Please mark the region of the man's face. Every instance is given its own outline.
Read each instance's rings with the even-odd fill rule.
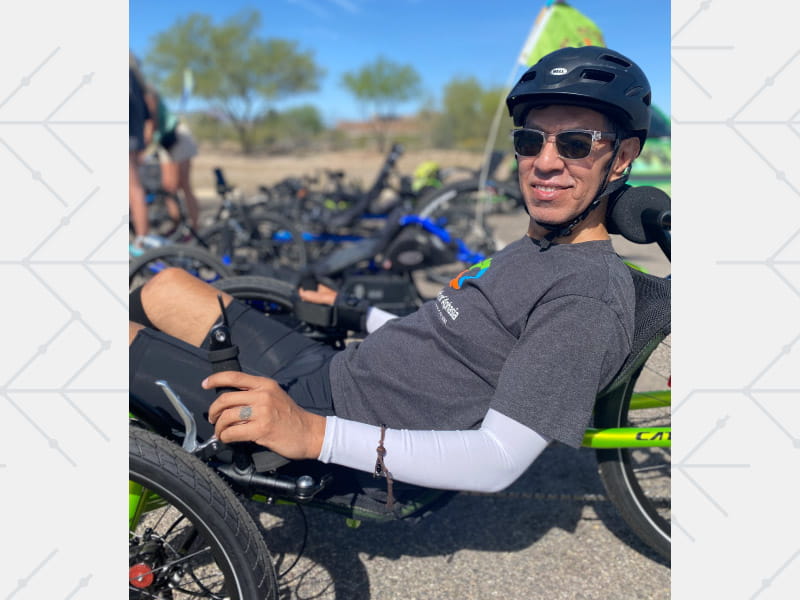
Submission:
[[[520,186],[530,215],[538,221],[550,224],[558,224],[572,219],[590,204],[597,192],[612,154],[613,140],[601,139],[594,142],[588,156],[580,159],[564,159],[559,154],[553,137],[549,136],[541,151],[534,157],[518,156]],[[526,120],[525,127],[542,131],[548,134],[554,134],[567,130],[581,129],[605,132],[609,131],[607,120],[602,114],[584,107],[553,105],[531,109]],[[547,230],[537,225],[532,221],[529,233],[537,237],[546,234]],[[599,209],[590,214],[587,224],[601,220],[603,212]],[[616,179],[622,171],[615,168],[609,179]]]

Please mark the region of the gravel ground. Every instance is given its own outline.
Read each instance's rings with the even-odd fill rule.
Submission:
[[[563,446],[553,446],[509,489],[494,495],[461,494],[420,523],[393,522],[384,524],[365,522],[357,529],[348,527],[343,517],[315,509],[304,509],[308,524],[308,541],[301,560],[281,580],[281,599],[401,600],[510,598],[517,599],[637,599],[660,600],[670,598],[670,567],[632,536],[604,495],[591,450],[575,451]],[[303,519],[297,507],[265,507],[251,503],[251,510],[265,528],[265,537],[282,574],[295,558],[303,535]]]

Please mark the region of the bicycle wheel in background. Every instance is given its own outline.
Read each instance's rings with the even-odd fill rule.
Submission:
[[[227,485],[202,462],[173,443],[139,427],[131,426],[129,430],[129,484],[132,503],[141,498],[138,506],[142,509],[129,534],[129,598],[167,598],[174,600],[203,598],[247,600],[258,599],[277,599],[277,582],[272,560],[259,530],[248,513]]]
[[[234,271],[209,252],[199,247],[177,244],[172,244],[149,249],[139,256],[132,259],[129,264],[129,290],[141,285],[158,273],[170,267],[177,267],[185,270],[202,280],[210,283],[219,279],[232,276]]]
[[[148,218],[150,227],[149,232],[171,241],[177,241],[187,235],[188,231],[187,211],[182,197],[160,190],[148,195]]]
[[[260,311],[271,315],[292,313],[297,288],[293,284],[272,278],[259,276],[235,276],[214,282],[216,288],[229,294],[240,300],[254,303],[260,301],[263,305]]]
[[[298,271],[308,263],[307,249],[300,230],[295,227],[286,219],[257,208],[248,207],[249,214],[239,218],[233,218],[216,223],[199,232],[199,237],[213,255],[229,260],[234,271],[238,274],[256,274],[280,277]]]
[[[666,559],[670,560],[671,534],[671,447],[641,447],[641,448],[597,449],[599,472],[608,496],[632,530],[646,543]],[[639,372],[624,389],[607,402],[597,405],[595,415],[595,427],[600,428],[633,427],[646,428],[670,427],[671,404],[670,399],[670,337],[668,336],[653,351]],[[652,433],[654,437],[664,434]]]
[[[234,276],[214,282],[214,286],[218,289],[229,294],[238,300],[247,304],[256,310],[273,318],[291,327],[302,329],[304,325],[293,315],[294,300],[296,293],[297,287],[287,282],[264,276]]]
[[[498,203],[509,199],[497,189],[490,186],[484,191],[480,190],[478,179],[471,178],[450,183],[429,193],[420,201],[419,216],[430,220],[444,228],[452,235],[464,241],[470,250],[488,255],[496,251],[497,245],[492,231],[486,222],[485,217],[492,213]]]

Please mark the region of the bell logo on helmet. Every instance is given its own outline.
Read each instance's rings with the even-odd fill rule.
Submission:
[[[551,68],[550,74],[552,75],[556,75],[561,76],[559,75],[564,75],[569,71],[565,68],[561,67],[557,67],[552,69]]]

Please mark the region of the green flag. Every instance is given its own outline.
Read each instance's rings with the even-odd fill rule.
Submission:
[[[551,0],[539,13],[521,53],[518,63],[528,66],[532,65],[545,55],[557,49],[570,46],[575,47],[592,45],[599,46],[605,46],[602,33],[595,23],[580,12],[562,1],[555,1]]]

